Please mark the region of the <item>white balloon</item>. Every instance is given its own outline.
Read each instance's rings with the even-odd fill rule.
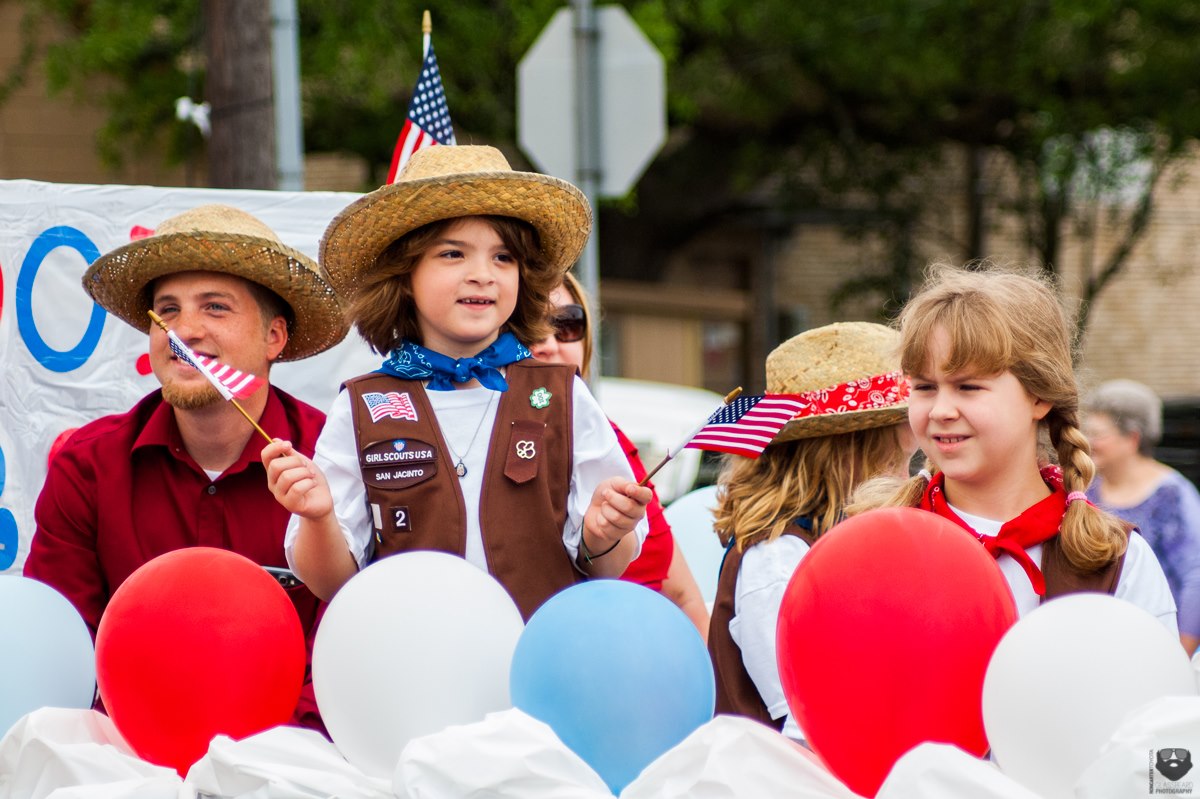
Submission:
[[[17,575],[0,575],[0,608],[5,609],[4,621],[0,628],[0,737],[25,714],[44,707],[86,709],[92,706],[95,689],[95,659],[92,638],[84,621],[70,601],[57,591],[44,583]]]
[[[672,533],[699,586],[704,600],[711,604],[715,599],[717,582],[724,551],[719,539],[713,529],[713,510],[716,505],[717,486],[713,485],[700,488],[688,493],[671,503],[664,511],[664,517],[672,529]]]
[[[495,579],[460,558],[444,553],[417,551],[384,558],[365,568],[338,591],[323,617],[314,642],[312,672],[317,703],[330,736],[344,756],[367,775],[390,779],[404,746],[413,738],[441,731],[449,725],[479,722],[489,713],[510,708],[509,676],[513,652],[524,625],[518,609],[508,593]]]
[[[1018,621],[1001,640],[989,664],[983,687],[983,720],[994,758],[1004,773],[1047,799],[1075,799],[1074,786],[1081,774],[1095,760],[1128,713],[1161,696],[1196,696],[1197,690],[1189,660],[1180,643],[1157,619],[1130,603],[1107,595],[1084,593],[1051,600]]]

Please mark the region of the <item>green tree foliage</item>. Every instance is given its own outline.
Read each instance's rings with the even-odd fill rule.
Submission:
[[[751,185],[774,174],[785,206],[863,211],[862,228],[889,235],[897,260],[913,257],[911,238],[933,190],[921,179],[948,157],[999,151],[1010,158],[1022,188],[1004,200],[963,186],[965,204],[991,203],[971,214],[973,229],[957,243],[964,261],[989,254],[976,248],[995,213],[1016,213],[1025,222],[1031,247],[1053,270],[1064,226],[1076,215],[1118,193],[1133,193],[1131,212],[1118,215],[1127,227],[1127,238],[1095,272],[1085,289],[1085,306],[1119,268],[1152,213],[1151,189],[1164,166],[1200,134],[1200,85],[1190,78],[1200,65],[1200,6],[1158,0],[990,2],[986,0],[889,0],[729,3],[718,0],[694,0],[669,5],[680,43],[671,83],[679,123],[689,126],[693,144],[721,137],[729,148],[732,185]],[[895,263],[846,285],[848,294],[868,288],[888,298],[905,293],[908,271]],[[1130,163],[1145,162],[1145,172],[1130,171]]]
[[[1154,211],[1150,193],[1164,167],[1200,134],[1200,5],[1172,0],[855,0],[753,0],[628,0],[624,4],[668,60],[670,136],[633,197],[608,206],[601,227],[618,235],[604,243],[607,274],[654,277],[670,250],[721,220],[758,215],[776,225],[817,216],[889,241],[890,262],[845,284],[843,298],[865,291],[891,302],[903,298],[920,254],[916,239],[929,236],[931,202],[946,189],[928,181],[952,159],[972,177],[958,189],[968,210],[969,229],[935,231],[965,260],[988,255],[986,231],[1005,213],[1022,220],[1031,248],[1053,270],[1066,226],[1085,232],[1120,223],[1129,231],[1124,244],[1095,265],[1086,305],[1117,271]],[[111,113],[99,144],[110,159],[138,152],[147,140],[165,139],[174,158],[202,146],[195,132],[172,118],[175,97],[203,95],[202,22],[196,0],[9,0],[25,5],[29,29],[41,31],[52,87],[100,97]],[[299,0],[305,136],[309,150],[345,150],[367,157],[382,178],[419,68],[421,3],[398,0]],[[432,8],[436,46],[460,143],[491,141],[515,154],[515,66],[562,0],[458,0]],[[1000,193],[989,166],[995,153],[1003,154],[1019,187]],[[1098,215],[1096,209],[1118,206],[1116,218]]]

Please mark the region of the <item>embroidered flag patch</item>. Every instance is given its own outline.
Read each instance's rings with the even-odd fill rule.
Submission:
[[[374,423],[385,418],[403,419],[418,422],[418,415],[408,393],[392,392],[370,392],[362,394],[362,397]]]

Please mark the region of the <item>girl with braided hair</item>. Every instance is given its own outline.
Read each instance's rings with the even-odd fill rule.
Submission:
[[[1082,591],[1103,591],[1141,606],[1178,636],[1175,604],[1161,567],[1148,544],[1133,527],[1088,502],[1084,493],[1096,472],[1087,440],[1080,429],[1079,394],[1072,364],[1071,325],[1053,287],[1040,278],[986,264],[972,270],[933,266],[926,282],[900,313],[901,367],[910,380],[909,423],[928,462],[918,475],[902,482],[881,478],[862,485],[847,512],[856,513],[880,505],[913,505],[945,517],[973,533],[998,560],[1022,615],[1053,596]]]

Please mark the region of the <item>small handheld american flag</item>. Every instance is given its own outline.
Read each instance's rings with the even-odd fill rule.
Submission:
[[[721,451],[757,458],[777,433],[805,405],[798,395],[768,395],[741,397],[742,388],[738,386],[725,397],[722,405],[706,421],[691,432],[677,445],[668,449],[665,456],[638,484],[644,486],[660,469],[684,448],[694,448]]]
[[[431,41],[431,27],[428,10],[423,17],[424,39],[424,57],[419,78],[411,98],[407,113],[407,117],[397,140],[388,176],[387,183],[392,184],[413,153],[428,146],[457,144],[454,133],[437,61]]]
[[[693,434],[686,447],[731,453],[757,459],[780,430],[806,406],[806,402],[798,395],[764,395],[739,397],[715,411],[700,429]]]
[[[199,371],[213,384],[226,400],[247,398],[252,395],[266,382],[264,378],[251,374],[247,374],[221,363],[215,359],[199,355],[186,346],[173,331],[168,330],[169,345],[173,353],[183,361]]]
[[[214,359],[197,355],[171,330],[167,326],[163,319],[152,310],[148,310],[149,317],[167,334],[170,348],[178,358],[199,371],[215,387],[222,397],[233,405],[270,444],[273,440],[244,409],[238,402],[238,398],[244,399],[250,396],[267,381],[263,378],[253,375],[249,375],[220,363]]]

